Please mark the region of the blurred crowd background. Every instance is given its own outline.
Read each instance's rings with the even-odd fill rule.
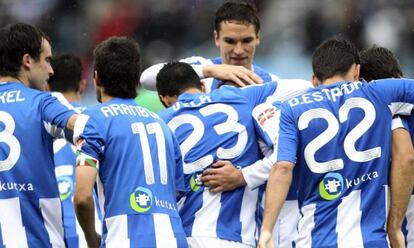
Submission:
[[[91,62],[93,49],[96,44],[112,35],[122,35],[134,37],[140,44],[142,51],[143,70],[154,63],[166,62],[195,55],[206,57],[219,57],[219,51],[214,45],[213,33],[215,11],[225,1],[221,0],[42,0],[0,0],[0,21],[2,25],[19,21],[37,25],[50,36],[54,54],[69,52],[81,56],[85,68],[84,72],[88,82],[87,91],[82,102],[86,105],[96,104],[93,84]],[[261,45],[256,49],[255,63],[282,78],[296,78],[311,79],[311,64],[310,57],[314,48],[322,41],[335,35],[340,35],[351,40],[362,50],[375,44],[387,47],[395,53],[400,60],[406,77],[414,77],[414,1],[410,0],[255,0],[250,2],[256,5],[261,21]],[[140,90],[139,102],[156,111],[161,108],[156,93]]]

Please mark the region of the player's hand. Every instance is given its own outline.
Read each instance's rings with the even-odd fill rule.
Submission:
[[[215,193],[226,191],[230,191],[238,187],[247,185],[242,174],[241,170],[237,169],[230,161],[219,160],[213,164],[213,168],[207,169],[204,171],[201,177],[201,181],[203,182],[203,185],[210,188],[209,191]]]
[[[258,248],[275,248],[275,246],[271,236],[271,233],[269,232],[262,231],[260,235],[260,236],[258,244]]]
[[[394,248],[404,248],[405,246],[405,241],[404,236],[401,230],[402,229],[395,229],[397,230],[387,228],[389,229],[387,231],[391,247]]]
[[[95,233],[94,237],[91,239],[87,240],[87,242],[88,248],[99,248],[101,245],[101,235],[100,235],[97,233]]]
[[[252,84],[259,84],[264,82],[257,74],[250,70],[249,70],[242,66],[229,65],[225,64],[216,64],[214,65],[207,65],[203,67],[203,71],[204,77],[213,77],[217,79],[223,80],[228,80],[233,82],[241,87]]]

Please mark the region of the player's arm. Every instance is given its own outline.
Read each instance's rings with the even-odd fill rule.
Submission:
[[[271,168],[275,161],[275,157],[272,149],[270,156],[257,161],[250,165],[240,169],[229,161],[225,160],[221,160],[217,161],[212,165],[214,167],[205,170],[202,175],[201,180],[206,187],[210,187],[210,192],[214,193],[233,190],[239,187],[247,186],[252,189],[254,189],[261,185],[265,183],[268,178]]]
[[[246,182],[244,178],[241,170],[239,169],[229,161],[225,160],[219,160],[212,164],[213,168],[211,168],[204,170],[202,175],[201,180],[204,186],[209,187],[209,192],[216,193],[226,191],[230,191],[242,186],[246,186]]]
[[[414,151],[412,141],[409,132],[403,128],[394,128],[392,134],[392,161],[390,175],[390,189],[391,197],[390,210],[387,223],[387,230],[390,242],[392,247],[404,247],[405,243],[401,228],[413,188],[414,180]],[[401,119],[398,118],[393,120],[393,125]]]
[[[93,197],[93,188],[96,180],[97,172],[97,168],[93,166],[97,164],[97,161],[91,162],[95,159],[88,158],[81,153],[78,157],[77,161],[76,172],[76,179],[74,201],[74,206],[77,218],[82,229],[85,235],[85,238],[89,247],[100,247],[100,236],[96,233],[95,228],[95,207]]]
[[[77,148],[78,154],[76,162],[76,179],[74,201],[74,207],[80,225],[85,234],[85,238],[89,247],[99,247],[100,243],[100,237],[95,230],[95,207],[93,197],[93,189],[98,171],[99,165],[99,161],[103,156],[105,144],[104,140],[100,134],[102,132],[98,129],[102,126],[87,114],[84,113],[79,115],[76,121],[74,131],[74,139]]]
[[[273,241],[271,235],[277,218],[283,205],[288,193],[292,180],[294,164],[288,161],[278,161],[273,167],[270,173],[266,189],[265,207],[258,247],[263,248],[272,247],[274,246]]]
[[[156,79],[157,75],[166,63],[161,63],[150,66],[141,73],[140,79],[140,82],[143,86],[145,89],[150,90],[156,91]],[[180,60],[180,62],[182,62],[190,64],[199,76],[200,78],[204,78],[204,76],[202,70],[202,66],[209,64],[212,64],[211,60],[202,57],[196,56],[192,56],[194,57],[191,57]]]
[[[257,74],[250,70],[242,66],[229,65],[225,64],[213,64],[209,65],[194,65],[193,67],[197,73],[201,78],[205,78],[212,77],[224,81],[228,80],[233,82],[241,87],[252,84],[256,84],[263,83],[263,81]],[[201,74],[200,72],[201,69]]]

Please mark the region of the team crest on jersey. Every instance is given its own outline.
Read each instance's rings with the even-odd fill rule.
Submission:
[[[143,213],[148,211],[151,208],[153,200],[153,196],[152,192],[148,189],[143,187],[137,187],[133,193],[131,193],[130,198],[130,204],[132,209],[139,213]]]
[[[202,185],[201,177],[202,175],[202,171],[198,171],[200,172],[195,172],[191,177],[190,182],[190,186],[193,192],[195,192],[199,190],[199,189]]]
[[[58,186],[60,197],[61,200],[63,201],[67,199],[72,195],[74,188],[74,184],[72,178],[69,176],[61,176],[57,178]]]
[[[344,181],[342,175],[338,173],[327,173],[319,185],[319,192],[321,197],[326,200],[333,200],[338,198],[341,194],[344,188]]]

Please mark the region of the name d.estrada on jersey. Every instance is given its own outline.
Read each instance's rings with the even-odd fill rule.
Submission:
[[[313,90],[298,97],[292,99],[288,101],[289,105],[293,107],[297,105],[306,104],[327,100],[335,102],[340,96],[349,94],[356,90],[360,89],[360,87],[363,83],[358,81],[356,82],[342,84],[338,87],[330,88],[323,88],[315,91]]]

